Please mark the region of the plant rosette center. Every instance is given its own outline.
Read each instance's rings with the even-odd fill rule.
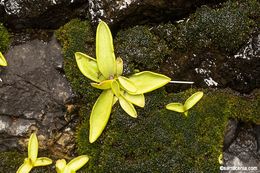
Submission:
[[[145,71],[133,74],[129,78],[122,76],[123,70],[123,60],[120,58],[115,58],[112,35],[109,28],[106,23],[101,21],[97,27],[96,40],[96,59],[89,56],[85,54],[80,52],[76,52],[75,56],[77,64],[82,74],[94,82],[90,84],[91,86],[104,91],[101,94],[98,98],[92,109],[90,117],[90,125],[89,140],[92,144],[100,136],[106,125],[109,119],[112,107],[118,100],[120,105],[125,112],[132,117],[137,118],[137,113],[133,105],[140,107],[145,107],[145,102],[144,93],[150,92],[163,86],[168,83],[171,79],[167,76],[149,71]]]

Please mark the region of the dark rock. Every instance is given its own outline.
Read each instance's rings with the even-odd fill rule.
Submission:
[[[101,19],[110,24],[111,25],[128,25],[126,26],[132,25],[148,23],[160,23],[164,21],[173,21],[186,15],[197,7],[203,4],[214,4],[218,2],[222,2],[224,0],[205,0],[201,1],[181,0],[170,1],[168,0],[145,0],[141,1],[135,0],[122,0],[118,1],[102,0],[89,0],[89,11],[91,20],[96,23]]]
[[[224,166],[227,167],[247,168],[252,167],[256,168],[255,170],[251,171],[246,171],[251,173],[255,172],[259,169],[260,165],[259,159],[260,157],[259,153],[257,153],[257,142],[254,134],[254,130],[252,126],[246,125],[244,125],[240,130],[240,131],[237,137],[227,150],[224,153]],[[243,170],[239,170],[236,172],[242,173],[245,171]],[[226,173],[232,172],[233,171],[222,171]]]
[[[9,65],[1,71],[0,77],[1,79],[0,86],[0,140],[1,150],[6,150],[18,145],[22,140],[27,138],[31,131],[38,131],[36,135],[41,136],[46,145],[55,132],[64,127],[67,123],[64,119],[66,108],[65,106],[66,100],[72,96],[71,89],[63,74],[60,73],[57,69],[62,68],[63,58],[61,54],[61,48],[54,38],[49,42],[45,42],[38,40],[29,41],[29,42],[12,47],[9,52],[5,55]],[[5,145],[7,140],[11,142]]]
[[[234,120],[229,120],[228,124],[226,128],[224,142],[223,150],[225,151],[228,147],[229,149],[230,144],[236,139],[238,131],[237,129],[238,127],[238,121]]]
[[[88,5],[84,0],[47,0],[43,1],[39,0],[30,1],[26,0],[6,0],[1,2],[1,10],[3,7],[5,11],[4,15],[3,13],[0,9],[0,14],[3,14],[4,16],[2,20],[6,23],[9,27],[17,29],[26,28],[57,28],[65,23],[71,19],[76,17],[85,16]]]

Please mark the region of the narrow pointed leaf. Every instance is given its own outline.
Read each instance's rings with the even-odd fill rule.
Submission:
[[[37,137],[35,133],[32,133],[29,139],[28,148],[28,158],[34,163],[36,161],[38,154],[38,141]]]
[[[117,76],[121,76],[123,72],[123,60],[121,58],[117,58],[116,61],[116,74]]]
[[[188,111],[185,111],[184,114],[187,118],[188,115]]]
[[[191,96],[185,101],[184,106],[185,110],[188,110],[196,104],[203,96],[203,92],[197,92],[195,93]]]
[[[137,91],[130,94],[140,94],[149,92],[159,88],[163,86],[168,83],[171,79],[170,78],[166,76],[161,74],[148,71],[144,71],[144,72],[137,73],[128,78],[130,79],[129,80],[133,82],[137,88]]]
[[[95,88],[104,90],[109,89],[111,88],[111,84],[113,80],[106,80],[104,81],[103,81],[99,83],[91,83],[91,86]]]
[[[145,105],[145,98],[143,94],[133,95],[126,92],[124,94],[125,99],[130,102],[137,106],[142,107],[146,106]]]
[[[1,52],[0,53],[0,66],[7,66],[7,62],[5,58]]]
[[[64,159],[59,159],[61,160],[57,160],[55,165],[56,169],[56,172],[59,173],[63,173],[63,171],[66,165],[66,160]]]
[[[37,158],[33,165],[36,166],[44,166],[52,164],[52,160],[46,157],[39,157],[41,158]]]
[[[98,26],[97,28],[96,39],[96,55],[98,67],[103,76],[107,79],[111,78],[110,77],[115,75],[116,71],[116,66],[114,50],[112,36],[109,28],[105,22],[101,21]]]
[[[119,76],[118,78],[119,82],[123,89],[125,89],[127,91],[132,93],[133,91],[133,93],[137,91],[137,87],[136,87],[134,82],[133,82],[127,78],[122,76]]]
[[[79,156],[75,158],[68,163],[67,167],[69,167],[69,169],[73,171],[77,171],[78,170],[82,167],[88,162],[89,158],[87,155],[81,155],[83,156]]]
[[[109,119],[112,107],[113,101],[113,92],[110,90],[104,90],[99,97],[93,107],[92,110],[90,117],[90,124],[89,139],[90,143],[92,143],[100,136],[106,125]]]
[[[120,105],[125,112],[129,115],[134,118],[137,118],[137,113],[132,103],[128,102],[125,98],[121,97],[119,97],[119,101]]]
[[[31,163],[30,165],[30,162],[24,162],[18,169],[16,173],[29,173],[33,167]]]
[[[184,113],[185,112],[184,107],[182,103],[171,103],[167,105],[166,104],[166,109],[174,111],[181,113]]]
[[[117,81],[116,80],[113,80],[112,84],[111,82],[111,88],[113,92],[116,96],[116,97],[120,97],[120,87]]]
[[[76,60],[78,67],[83,75],[92,80],[96,82],[100,82],[99,77],[99,72],[100,74],[97,63],[95,59],[87,55],[80,52],[76,52],[75,55]]]

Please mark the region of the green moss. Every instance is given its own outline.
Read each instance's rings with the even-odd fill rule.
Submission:
[[[91,81],[87,78],[80,72],[78,68],[74,57],[74,53],[78,51],[82,52],[94,57],[95,53],[94,54],[95,46],[94,37],[94,33],[89,22],[87,21],[82,21],[78,19],[73,19],[55,32],[57,38],[60,42],[62,46],[64,57],[64,68],[65,74],[71,85],[73,90],[83,98],[84,103],[92,101],[97,98],[98,94],[100,93],[99,90],[95,89],[90,86]]]
[[[7,30],[3,25],[4,24],[0,23],[0,51],[3,52],[7,50],[10,44],[10,38],[9,34]]]
[[[87,118],[78,131],[78,150],[79,154],[87,154],[92,157],[87,165],[86,171],[91,172],[174,172],[219,172],[218,156],[222,152],[224,132],[229,118],[233,118],[254,123],[260,123],[260,112],[257,106],[259,103],[259,90],[255,95],[253,99],[242,98],[233,94],[229,91],[212,91],[204,90],[205,95],[200,102],[189,111],[189,116],[185,117],[178,113],[164,109],[165,105],[171,102],[182,102],[196,91],[190,90],[180,93],[167,95],[163,90],[159,90],[146,95],[146,106],[142,109],[138,109],[138,118],[134,119],[128,116],[119,106],[114,108],[108,125],[102,135],[94,144],[89,144],[88,139],[89,123]]]
[[[185,51],[195,51],[202,50],[208,48],[217,49],[230,54],[236,53],[241,46],[247,42],[250,37],[250,34],[259,26],[260,10],[260,3],[255,0],[250,0],[248,1],[242,1],[238,3],[238,1],[231,2],[229,1],[223,4],[224,5],[220,8],[213,9],[209,7],[204,6],[197,10],[194,14],[189,17],[189,19],[176,25],[171,24],[163,25],[159,27],[154,29],[154,32],[166,40],[169,45],[178,50]]]
[[[16,151],[11,151],[13,152],[0,152],[0,172],[3,173],[15,173],[18,169],[23,163],[25,158],[27,157],[27,153],[20,153]],[[50,165],[50,166],[41,167],[37,167],[32,169],[31,173],[51,173],[55,172],[55,171],[52,166],[54,165]]]
[[[132,28],[119,32],[116,37],[115,42],[115,46],[116,56],[121,57],[124,61],[126,65],[123,67],[128,68],[125,72],[129,71],[133,71],[134,68],[137,68],[141,70],[145,69],[146,70],[151,70],[151,69],[155,70],[159,68],[159,66],[168,55],[169,57],[169,50],[166,42],[155,35],[151,32],[148,26],[137,26]]]

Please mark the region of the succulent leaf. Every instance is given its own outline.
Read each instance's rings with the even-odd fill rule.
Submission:
[[[33,167],[30,161],[29,162],[27,158],[24,163],[19,167],[16,173],[29,173]]]
[[[87,155],[82,155],[80,156],[79,156],[70,161],[67,165],[71,171],[76,171],[80,169],[82,167],[88,162],[89,158]]]
[[[119,101],[120,105],[125,112],[129,115],[134,118],[137,118],[137,113],[132,103],[128,102],[126,99],[121,96],[120,98],[119,96]]]
[[[105,22],[101,21],[98,26],[97,28],[96,39],[96,55],[98,67],[103,76],[107,79],[108,79],[116,74],[116,64],[114,51],[112,35],[109,28]]]
[[[116,70],[116,74],[117,76],[121,76],[123,72],[123,60],[121,58],[117,58],[116,61],[116,68],[117,66]]]
[[[33,164],[36,160],[38,155],[38,141],[37,137],[35,133],[32,133],[29,139],[28,148],[28,157],[32,162]]]
[[[130,81],[128,78],[121,76],[118,77],[119,82],[123,89],[124,89],[129,92],[133,93],[137,91],[137,87],[136,87],[134,82]]]
[[[58,160],[57,160],[55,165],[56,169],[56,172],[59,173],[63,173],[63,171],[66,166],[66,160],[64,159],[60,159]]]
[[[0,53],[0,66],[7,66],[7,62],[5,58],[1,52]]]
[[[117,81],[116,80],[113,80],[112,84],[111,82],[111,88],[116,97],[120,97],[120,87]]]
[[[167,105],[166,104],[166,109],[174,111],[181,113],[184,113],[185,111],[184,107],[182,103],[171,103]]]
[[[106,125],[109,119],[112,107],[113,102],[113,98],[114,94],[113,94],[112,90],[104,90],[99,97],[93,107],[91,112],[90,119],[90,126],[89,139],[90,143],[92,143],[100,136]]]
[[[87,55],[80,52],[76,52],[75,55],[76,60],[78,67],[83,75],[92,80],[96,82],[100,82],[99,75],[100,72],[99,71],[97,63],[95,59]]]
[[[191,96],[185,101],[184,106],[185,111],[188,110],[196,104],[203,96],[203,92],[197,92],[195,93]]]
[[[143,94],[133,95],[126,92],[124,94],[125,99],[129,102],[130,102],[135,105],[140,107],[144,107],[145,105],[145,98]]]
[[[112,80],[107,80],[103,81],[99,83],[91,83],[91,86],[95,88],[103,90],[110,89],[111,87],[111,83],[114,81]]]
[[[52,164],[52,160],[46,157],[39,157],[41,158],[37,158],[35,162],[34,161],[33,166],[44,166]]]
[[[146,93],[152,91],[161,87],[168,83],[171,79],[168,77],[164,75],[148,71],[142,71],[144,72],[137,73],[128,78],[130,79],[129,80],[133,82],[137,88],[137,91],[135,92],[130,93],[132,94],[136,94],[134,95]]]

